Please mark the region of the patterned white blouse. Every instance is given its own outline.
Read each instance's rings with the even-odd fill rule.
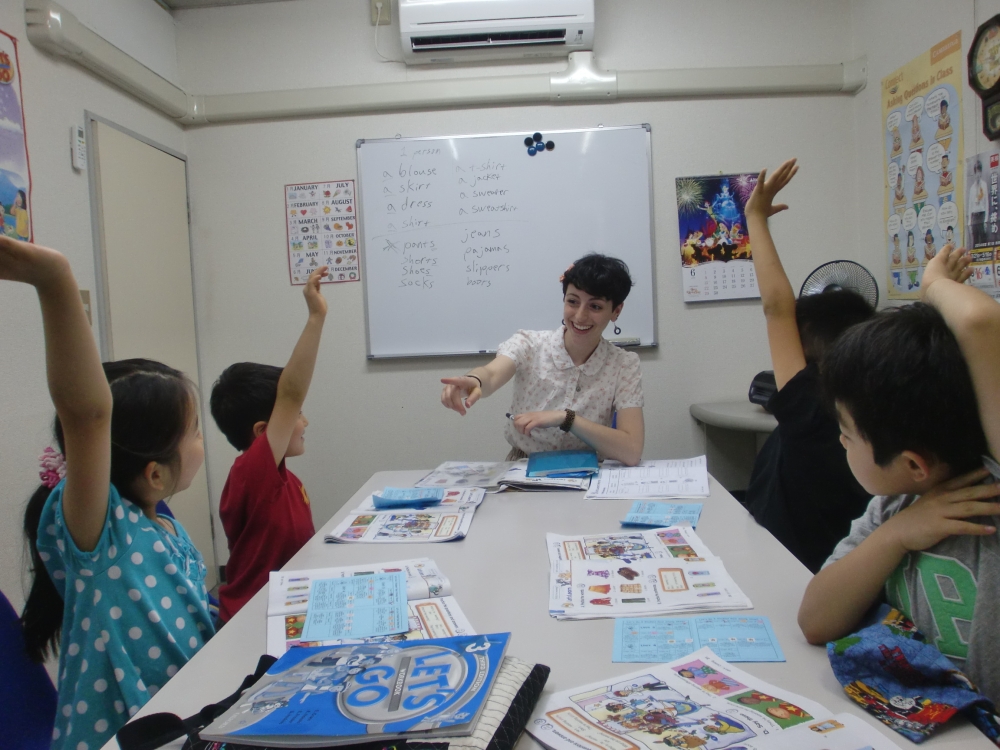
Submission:
[[[573,409],[579,417],[610,427],[614,411],[644,406],[639,359],[637,353],[624,351],[603,339],[587,361],[579,366],[575,366],[564,344],[565,326],[553,331],[531,331],[521,330],[499,346],[497,353],[513,360],[516,365],[511,413],[517,414],[536,411]],[[511,421],[505,425],[505,436],[509,444],[526,452],[587,448],[586,444],[571,433],[565,433],[557,427],[535,429],[530,436],[518,433]]]

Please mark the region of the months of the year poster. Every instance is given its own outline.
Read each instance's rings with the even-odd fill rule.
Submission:
[[[677,178],[676,183],[682,280],[685,302],[760,297],[752,261],[750,238],[746,230],[745,205],[756,183],[757,174],[731,174],[713,176]]]
[[[285,185],[285,201],[287,228],[289,272],[292,285],[304,285],[314,269],[324,265],[329,266],[329,274],[322,283],[359,281],[360,269],[357,224],[355,213],[356,199],[353,180],[339,181]]]

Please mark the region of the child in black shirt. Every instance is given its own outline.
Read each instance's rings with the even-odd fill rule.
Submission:
[[[846,329],[871,317],[873,309],[859,294],[841,289],[796,299],[782,266],[768,227],[768,217],[788,208],[785,204],[773,205],[773,199],[798,171],[795,158],[782,164],[769,178],[763,170],[745,209],[753,248],[753,260],[765,316],[777,390],[767,405],[779,423],[758,455],[744,502],[751,514],[814,573],[849,530],[851,521],[863,513],[871,497],[854,478],[841,445],[838,421],[822,401],[819,380],[819,363],[826,348]]]

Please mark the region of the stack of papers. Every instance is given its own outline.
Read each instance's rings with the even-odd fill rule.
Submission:
[[[591,484],[591,476],[577,477],[553,477],[545,476],[527,477],[528,459],[512,462],[444,462],[414,485],[418,488],[428,488],[439,487],[452,488],[475,487],[493,493],[510,490],[586,490]]]
[[[598,475],[592,482],[586,497],[590,499],[641,499],[696,498],[709,497],[710,491],[705,455],[688,459],[643,461],[636,467],[627,467],[615,461],[605,461]]]
[[[280,658],[290,647],[302,645],[335,645],[345,643],[380,643],[475,634],[474,630],[451,593],[450,583],[430,557],[391,562],[319,569],[270,572],[267,616],[267,653]],[[398,635],[305,641],[302,635],[314,586],[325,580],[397,572],[404,573],[406,580],[407,616],[406,632]]]
[[[725,662],[706,648],[673,661],[551,695],[538,707],[526,726],[529,733],[549,750],[661,750],[671,748],[766,750],[898,750],[898,746],[860,719],[848,714],[834,715],[818,703],[769,684]]]
[[[551,617],[562,620],[595,619],[611,617],[733,611],[753,608],[751,602],[728,574],[721,559],[713,555],[688,525],[650,530],[577,536],[546,535],[551,567],[549,609]]]

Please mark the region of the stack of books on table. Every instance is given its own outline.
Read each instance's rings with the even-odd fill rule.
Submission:
[[[511,749],[539,697],[549,669],[505,656],[510,635],[502,633],[405,642],[293,648],[278,660],[257,683],[246,690],[236,704],[199,733],[202,740],[269,747],[322,747],[397,740],[417,741],[421,745],[448,737],[447,747],[483,750],[488,746]]]
[[[529,459],[523,459],[518,461],[508,462],[467,462],[451,461],[443,463],[416,483],[415,487],[422,488],[444,487],[448,488],[463,487],[477,487],[491,493],[515,490],[533,491],[538,490],[587,490],[591,483],[591,475],[573,477],[567,476],[529,476],[528,469]]]
[[[561,620],[596,619],[613,617],[738,611],[752,608],[752,604],[728,573],[721,559],[711,553],[690,526],[674,527],[574,536],[546,535],[551,569],[549,605],[550,616]]]

